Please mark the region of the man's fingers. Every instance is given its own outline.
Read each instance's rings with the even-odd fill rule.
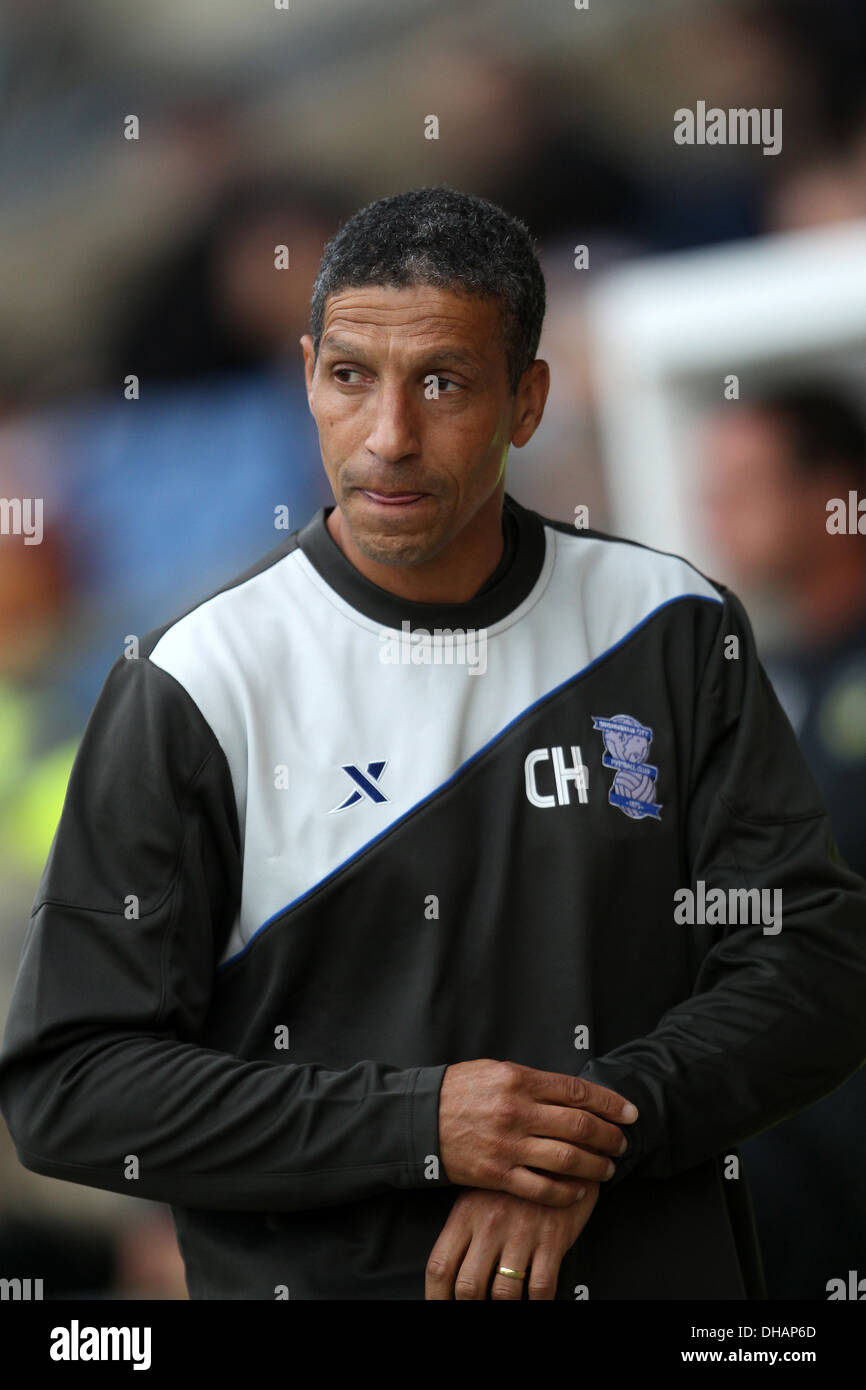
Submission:
[[[498,1263],[498,1255],[500,1239],[495,1233],[486,1234],[476,1229],[468,1250],[464,1256],[454,1280],[454,1298],[459,1301],[485,1300],[493,1269]]]
[[[531,1135],[516,1146],[516,1156],[519,1163],[528,1168],[537,1168],[550,1175],[571,1178],[586,1178],[601,1183],[614,1175],[615,1165],[606,1155],[596,1154],[560,1140],[551,1140]]]
[[[506,1174],[498,1189],[514,1195],[544,1205],[563,1207],[571,1206],[585,1190],[580,1180],[561,1178],[557,1179],[546,1174],[538,1173],[527,1167],[514,1167]]]
[[[551,1301],[555,1300],[562,1257],[556,1249],[548,1245],[543,1245],[536,1249],[532,1257],[531,1267],[526,1279],[528,1296],[531,1301]]]
[[[520,1301],[528,1278],[528,1270],[532,1253],[530,1242],[509,1239],[492,1268],[495,1273],[489,1297],[493,1300]],[[500,1266],[525,1276],[521,1278],[499,1272]]]
[[[615,1123],[632,1123],[637,1117],[637,1108],[623,1096],[616,1092],[579,1077],[527,1068],[530,1075],[528,1082],[537,1101],[589,1110]]]
[[[589,1110],[541,1103],[535,1106],[530,1121],[533,1134],[543,1138],[564,1140],[573,1145],[611,1155],[617,1155],[625,1149],[625,1135],[619,1126],[598,1117]]]
[[[471,1230],[463,1228],[454,1221],[449,1220],[440,1234],[429,1256],[425,1272],[425,1300],[436,1301],[450,1301],[457,1271],[469,1247],[472,1235]]]

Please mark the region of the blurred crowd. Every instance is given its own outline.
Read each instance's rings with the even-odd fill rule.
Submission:
[[[78,739],[103,680],[127,639],[164,623],[281,542],[277,518],[287,506],[292,530],[330,501],[303,383],[300,337],[308,329],[309,293],[324,243],[359,205],[404,188],[444,183],[493,199],[529,224],[546,270],[549,310],[539,353],[551,362],[552,388],[542,429],[509,463],[509,491],[527,505],[564,520],[583,502],[600,530],[610,518],[585,311],[587,287],[627,260],[866,218],[866,9],[856,0],[641,4],[630,0],[549,14],[509,0],[463,6],[329,0],[281,11],[226,3],[117,7],[95,0],[57,6],[16,0],[0,16],[0,161],[4,190],[0,276],[0,496],[44,499],[42,543],[0,534],[0,1011],[4,1017],[33,897],[50,843]],[[722,561],[717,577],[751,600],[771,596],[784,621],[762,648],[767,667],[826,797],[842,856],[866,875],[866,537],[827,534],[825,499],[866,491],[866,435],[860,401],[825,381],[777,378],[773,390],[753,391],[738,410],[709,412],[694,448],[702,527]],[[744,1147],[772,1297],[824,1298],[825,1280],[866,1257],[866,1187],[851,1156],[864,1151],[866,1086],[861,1073],[827,1100]],[[22,1169],[0,1123],[0,1273],[42,1274],[48,1296],[183,1298],[184,1278],[167,1209],[38,1177]],[[782,108],[783,152],[675,146],[672,112],[701,98],[713,105]],[[801,1191],[826,1197],[817,1217],[801,1211]],[[575,245],[589,247],[589,270],[575,271]],[[439,140],[423,138],[428,114],[439,116]],[[288,266],[275,265],[275,247],[288,248]]]

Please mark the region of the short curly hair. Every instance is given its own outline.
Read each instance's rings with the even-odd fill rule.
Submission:
[[[536,357],[546,306],[545,280],[533,242],[526,225],[488,200],[445,186],[413,189],[374,201],[352,215],[325,246],[311,296],[311,322],[314,356],[318,357],[327,297],[351,286],[386,285],[400,288],[421,284],[499,299],[509,387],[513,396],[522,374]]]

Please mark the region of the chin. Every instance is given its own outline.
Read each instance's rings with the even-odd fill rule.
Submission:
[[[438,551],[439,547],[431,543],[429,535],[414,537],[399,535],[390,536],[377,533],[354,534],[354,540],[360,551],[370,560],[381,564],[398,565],[411,565],[421,563],[433,557]]]
[[[352,516],[350,510],[345,510],[344,515],[354,543],[366,558],[377,563],[392,565],[412,565],[422,563],[436,556],[443,547],[445,526],[441,517],[436,519],[432,528],[428,517],[426,525],[419,522],[408,523],[408,519],[394,519],[394,530],[389,527],[384,517],[380,528],[372,529],[369,517]]]

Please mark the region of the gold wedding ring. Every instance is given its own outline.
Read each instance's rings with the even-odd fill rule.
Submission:
[[[520,1271],[511,1269],[500,1265],[498,1269],[498,1274],[517,1279],[523,1279],[526,1275],[526,1271]]]

